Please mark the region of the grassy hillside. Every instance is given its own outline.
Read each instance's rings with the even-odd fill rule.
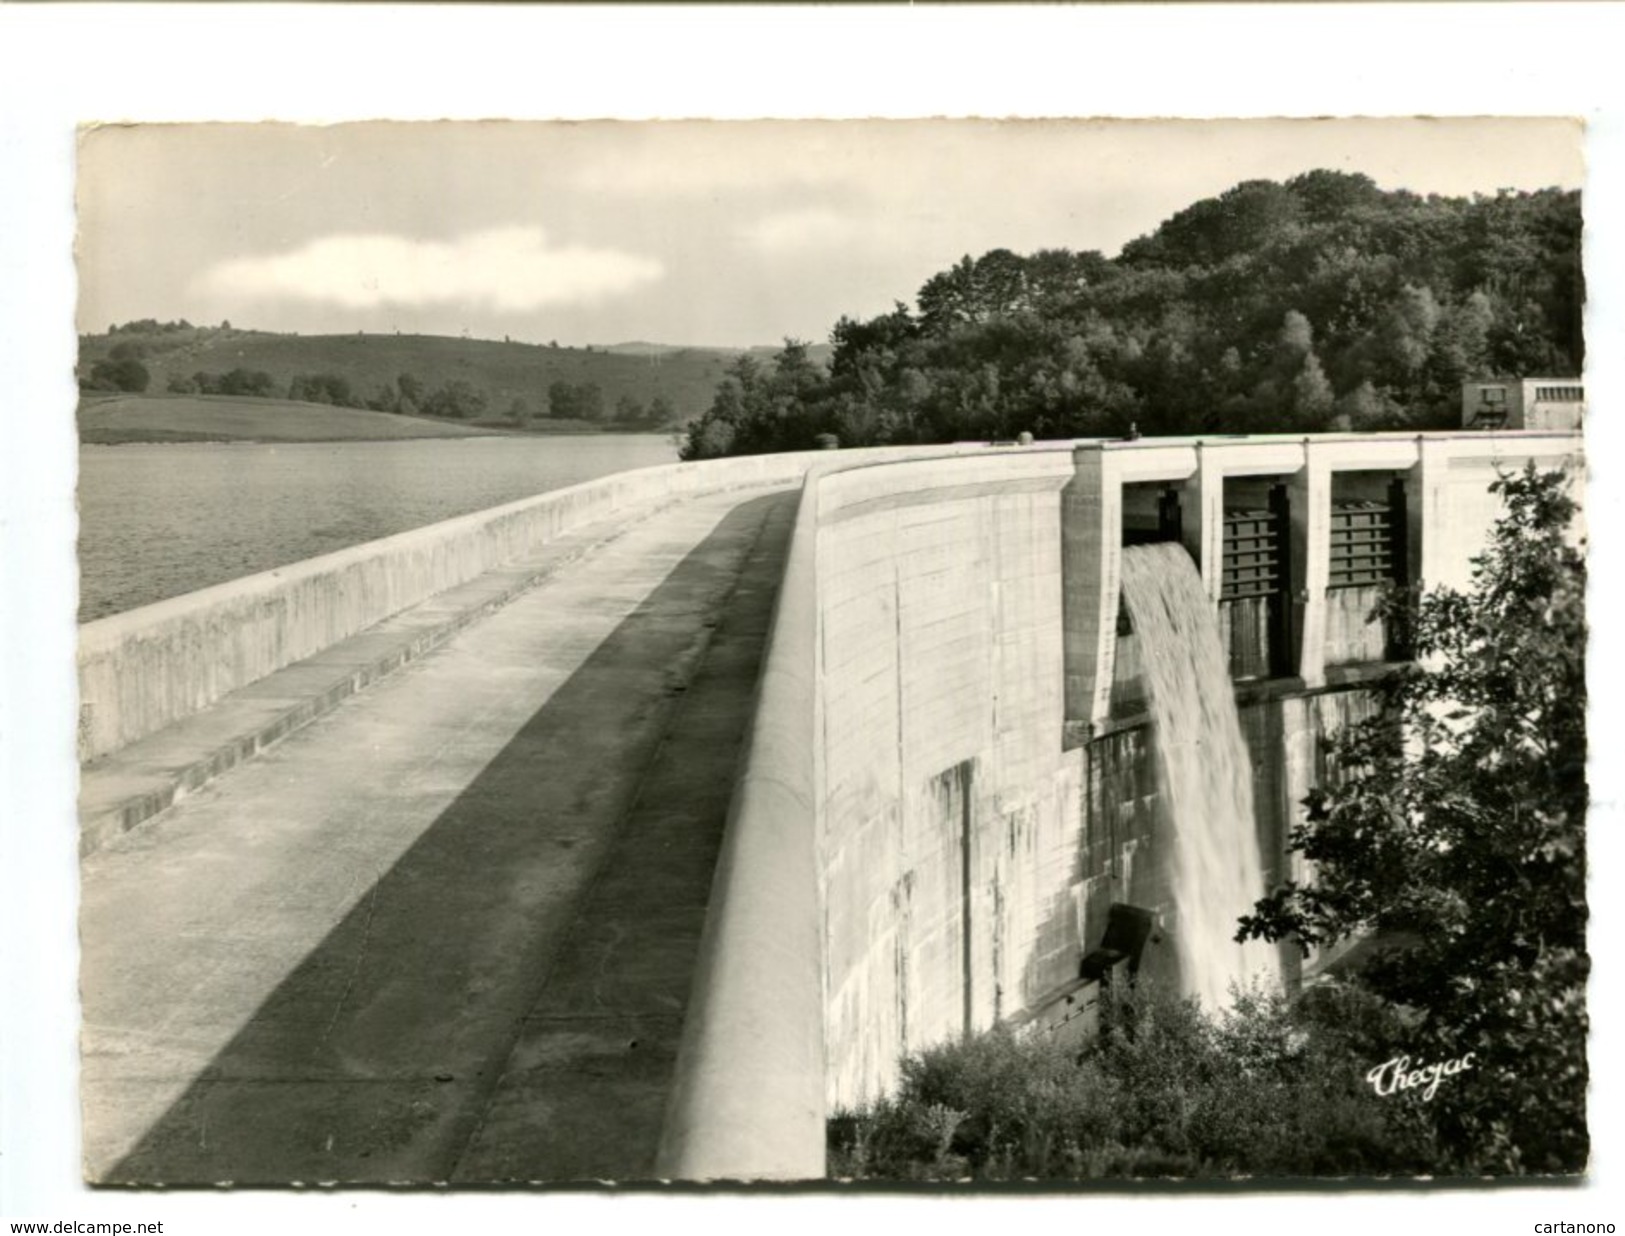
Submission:
[[[647,406],[660,395],[674,408],[678,426],[708,409],[716,387],[738,352],[719,349],[671,348],[649,344],[620,345],[614,348],[573,348],[433,336],[368,334],[309,336],[204,327],[165,332],[81,336],[80,372],[85,375],[119,343],[134,344],[151,376],[148,394],[163,394],[171,377],[188,378],[200,371],[218,375],[237,368],[270,373],[276,394],[284,394],[295,375],[329,373],[343,376],[363,401],[406,372],[430,389],[455,380],[466,381],[487,396],[487,417],[507,417],[516,401],[522,401],[532,418],[546,417],[549,385],[557,381],[597,384],[602,389],[605,412],[611,415],[623,395]]]
[[[87,443],[218,441],[273,441],[296,442],[485,436],[489,431],[448,422],[378,412],[278,400],[221,396],[116,396],[86,396],[79,408],[80,439]]]

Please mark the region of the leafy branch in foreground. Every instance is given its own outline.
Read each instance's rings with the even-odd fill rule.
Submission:
[[[1415,1019],[1412,1055],[1434,1061],[1474,1054],[1472,1081],[1441,1092],[1435,1110],[1441,1134],[1466,1170],[1494,1172],[1577,1171],[1586,1163],[1585,860],[1585,559],[1572,534],[1577,512],[1564,473],[1539,473],[1532,466],[1491,486],[1507,507],[1463,592],[1447,588],[1389,602],[1391,614],[1405,619],[1416,662],[1384,683],[1379,715],[1343,730],[1331,743],[1333,776],[1306,799],[1307,815],[1290,840],[1311,866],[1312,878],[1278,888],[1242,920],[1238,938],[1295,939],[1306,949],[1369,934],[1380,945],[1359,982]]]

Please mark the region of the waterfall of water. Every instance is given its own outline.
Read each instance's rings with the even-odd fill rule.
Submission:
[[[1263,943],[1235,944],[1236,921],[1265,892],[1254,818],[1248,753],[1241,734],[1227,660],[1219,638],[1215,614],[1192,559],[1179,544],[1165,543],[1126,548],[1122,560],[1122,593],[1137,637],[1152,717],[1164,808],[1171,825],[1171,894],[1177,917],[1175,943],[1185,991],[1211,1010],[1229,1005],[1231,984],[1280,987],[1273,948]]]

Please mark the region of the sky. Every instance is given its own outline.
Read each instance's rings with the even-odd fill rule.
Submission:
[[[824,340],[839,317],[881,314],[965,254],[1061,247],[1114,253],[1183,207],[1251,178],[1283,179],[1318,166],[1366,173],[1384,188],[1453,195],[1583,184],[1581,129],[1577,121],[1529,118],[1428,120],[1076,121],[482,122],[126,125],[84,129],[79,142],[79,330],[142,318],[308,333],[405,332],[597,345],[642,341],[681,345],[741,346]]]

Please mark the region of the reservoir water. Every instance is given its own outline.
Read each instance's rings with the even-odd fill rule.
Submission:
[[[619,471],[676,462],[676,447],[665,435],[592,434],[322,443],[202,443],[80,447],[80,622],[87,621],[229,580]]]

